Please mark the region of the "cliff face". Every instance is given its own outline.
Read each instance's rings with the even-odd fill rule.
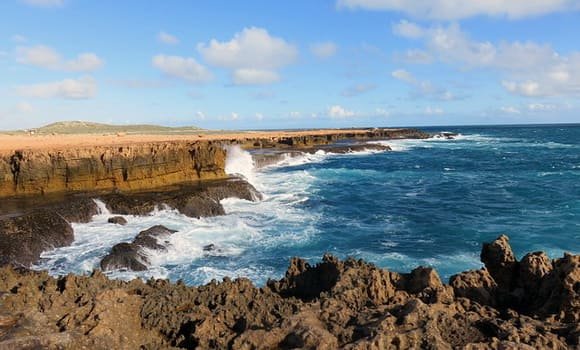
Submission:
[[[132,145],[115,147],[100,147],[81,149],[69,149],[54,152],[24,151],[16,151],[11,155],[0,156],[0,197],[20,195],[34,195],[50,193],[116,189],[123,190],[133,190],[154,188],[192,180],[225,178],[225,161],[226,153],[219,143],[207,141],[197,142],[170,142]]]
[[[315,132],[309,135],[290,137],[278,137],[255,139],[248,139],[241,142],[233,142],[242,144],[246,148],[309,148],[313,146],[331,144],[337,141],[346,139],[359,140],[384,139],[399,139],[403,138],[420,139],[428,138],[431,135],[416,129],[371,129],[364,132],[347,131],[343,130],[330,134],[318,134]]]
[[[16,150],[0,155],[0,198],[23,195],[39,195],[51,193],[96,191],[101,190],[145,190],[197,180],[226,178],[225,165],[226,152],[222,145],[236,144],[245,148],[296,149],[307,151],[315,146],[327,145],[343,139],[361,140],[380,139],[426,138],[430,135],[415,129],[370,129],[353,131],[341,130],[330,133],[313,132],[307,135],[280,137],[243,137],[235,139],[224,139],[189,141],[169,141],[77,148],[70,147],[60,150]]]

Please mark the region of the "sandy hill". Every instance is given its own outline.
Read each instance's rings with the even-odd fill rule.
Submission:
[[[92,134],[115,133],[138,134],[184,134],[194,132],[198,132],[202,129],[193,126],[185,127],[169,127],[163,126],[142,124],[138,125],[119,125],[80,121],[62,121],[49,124],[45,126],[31,130],[38,134]]]

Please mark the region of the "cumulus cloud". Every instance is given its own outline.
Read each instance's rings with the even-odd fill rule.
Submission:
[[[179,43],[180,41],[178,38],[172,35],[165,32],[161,31],[157,36],[158,41],[165,44],[170,45],[175,45]]]
[[[416,49],[410,49],[402,54],[397,54],[396,57],[399,61],[402,61],[406,63],[417,64],[428,64],[432,62],[433,58],[431,54],[424,50]]]
[[[403,13],[415,17],[440,20],[456,20],[478,16],[506,17],[512,19],[516,19],[547,14],[556,12],[571,11],[577,11],[580,7],[577,0],[478,0],[474,1],[456,0],[407,1],[395,0],[337,0],[337,7],[341,8],[358,9],[381,11],[394,11]]]
[[[412,87],[411,96],[415,98],[428,98],[440,100],[452,100],[457,98],[451,92],[443,88],[437,86],[433,84],[427,80],[421,80],[417,79],[414,75],[407,71],[403,69],[399,69],[394,71],[391,73],[392,77],[405,83]]]
[[[18,94],[25,97],[42,98],[58,98],[78,100],[81,99],[88,99],[94,97],[97,92],[97,86],[96,81],[91,77],[87,76],[76,79],[66,79],[61,81],[46,83],[27,85],[19,86],[17,89]]]
[[[63,6],[65,1],[63,0],[20,0],[24,3],[31,6],[44,7],[56,7]]]
[[[82,53],[72,60],[66,60],[54,49],[50,47],[42,45],[26,47],[18,47],[16,50],[17,62],[23,64],[54,70],[70,71],[77,72],[87,72],[99,69],[104,63],[95,53]]]
[[[341,94],[343,96],[348,97],[352,97],[360,95],[373,90],[377,88],[375,84],[356,84],[345,89]]]
[[[200,43],[197,47],[204,60],[211,65],[231,70],[233,83],[241,85],[260,84],[269,84],[279,80],[277,69],[290,65],[297,59],[298,51],[295,46],[278,37],[271,36],[266,29],[252,27],[244,29],[238,33],[229,41],[223,42],[213,39],[208,43]]]
[[[400,22],[393,24],[392,29],[395,34],[402,37],[414,39],[422,37],[424,34],[424,29],[420,26],[414,23],[407,20],[401,20]]]
[[[319,43],[311,44],[310,49],[311,53],[315,56],[321,59],[325,59],[331,57],[335,55],[338,49],[338,47],[335,43],[331,42],[323,42]]]
[[[568,55],[563,55],[557,52],[549,45],[532,42],[505,42],[494,43],[487,41],[479,41],[471,39],[469,35],[463,31],[458,24],[452,24],[448,26],[437,26],[420,29],[421,35],[415,38],[424,41],[426,53],[441,62],[456,65],[462,69],[492,69],[497,70],[504,74],[502,85],[508,92],[526,97],[567,95],[580,95],[580,52],[573,52]]]
[[[188,81],[188,82],[199,83],[211,80],[212,76],[211,72],[204,66],[197,62],[193,57],[170,56],[161,54],[153,57],[152,60],[152,65],[168,76]]]
[[[352,117],[356,116],[355,112],[351,110],[349,110],[339,105],[334,105],[330,107],[329,107],[327,111],[328,116],[332,118],[340,119]]]

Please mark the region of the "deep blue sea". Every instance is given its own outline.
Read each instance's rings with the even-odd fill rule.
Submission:
[[[106,225],[108,214],[105,209],[90,224],[74,224],[76,239],[74,245],[45,253],[39,268],[48,268],[53,274],[90,272],[113,245],[122,241],[131,241],[138,232],[155,224],[161,224],[179,231],[173,235],[168,253],[151,255],[152,269],[138,275],[180,279],[190,284],[202,284],[214,278],[245,276],[262,285],[269,278],[281,278],[291,257],[298,255],[315,263],[327,252],[343,257],[363,258],[381,267],[404,272],[420,265],[435,267],[445,279],[457,272],[480,267],[479,256],[482,242],[490,241],[501,234],[508,234],[518,258],[527,252],[544,250],[552,257],[559,257],[566,251],[580,254],[580,125],[553,125],[549,126],[508,126],[421,128],[429,132],[449,131],[461,134],[457,139],[397,140],[380,142],[393,147],[391,152],[363,152],[344,155],[318,154],[287,158],[279,164],[262,169],[254,169],[249,153],[236,149],[230,151],[227,171],[242,174],[264,194],[264,200],[254,203],[236,199],[223,200],[228,215],[221,217],[197,219],[188,218],[173,210],[161,208],[148,217],[125,216],[130,224],[122,227]],[[117,272],[113,276],[128,279],[136,274]],[[208,253],[202,247],[214,243],[218,250]]]

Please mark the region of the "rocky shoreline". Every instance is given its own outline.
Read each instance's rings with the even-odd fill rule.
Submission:
[[[580,347],[580,256],[569,255],[553,260],[538,252],[528,254],[517,262],[505,235],[483,246],[481,257],[486,267],[453,276],[449,284],[442,283],[436,271],[421,266],[408,273],[396,273],[359,260],[349,259],[342,261],[328,254],[314,267],[298,257],[292,260],[284,278],[270,281],[260,289],[246,279],[224,280],[197,287],[160,280],[122,282],[108,279],[100,270],[89,276],[50,277],[47,273],[7,267],[0,268],[0,349],[168,349],[172,348],[201,349],[532,349],[571,349]]]
[[[149,268],[145,249],[163,251],[166,247],[164,242],[174,231],[159,225],[136,233],[133,241],[116,244],[100,262],[100,269],[87,276],[73,275],[54,277],[45,272],[29,270],[45,250],[69,245],[75,240],[71,223],[87,223],[100,210],[96,198],[110,211],[109,225],[124,225],[123,215],[147,215],[160,206],[170,207],[189,217],[206,217],[226,214],[220,200],[233,197],[255,201],[262,195],[244,179],[227,175],[225,169],[227,146],[234,144],[252,150],[255,166],[262,167],[296,155],[320,152],[388,151],[390,147],[361,141],[390,138],[423,138],[429,136],[414,129],[381,129],[352,134],[347,133],[301,136],[282,138],[184,142],[125,146],[100,156],[102,150],[66,150],[59,153],[15,152],[0,162],[0,349],[171,349],[493,349],[559,349],[580,348],[580,256],[567,254],[554,261],[541,252],[533,252],[516,261],[506,235],[482,246],[481,259],[486,268],[459,273],[444,284],[433,268],[419,267],[408,273],[391,272],[360,260],[348,259],[343,261],[326,254],[316,266],[298,258],[293,258],[284,278],[270,281],[263,287],[254,286],[248,279],[225,280],[197,287],[161,280],[135,280],[128,282],[109,279],[102,271],[121,269],[140,271]],[[220,249],[209,244],[204,250]]]
[[[367,140],[403,138],[426,138],[430,135],[415,129],[371,129],[360,131],[337,131],[318,134],[314,132],[305,135],[262,138],[249,137],[198,141],[175,141],[81,148],[66,148],[59,150],[16,150],[0,156],[0,266],[8,264],[29,267],[37,261],[43,251],[70,245],[74,239],[71,223],[87,223],[99,210],[93,198],[99,198],[114,215],[147,215],[159,206],[168,206],[187,216],[199,218],[226,214],[219,200],[233,197],[255,201],[262,196],[247,181],[227,175],[225,170],[228,147],[235,145],[255,151],[254,161],[258,167],[278,161],[286,155],[312,153],[321,150],[334,153],[344,153],[368,149],[384,151],[390,147],[361,142]],[[134,246],[117,247],[116,252],[124,252],[125,265],[143,268],[145,260]],[[103,265],[108,267],[124,265],[115,263]]]

